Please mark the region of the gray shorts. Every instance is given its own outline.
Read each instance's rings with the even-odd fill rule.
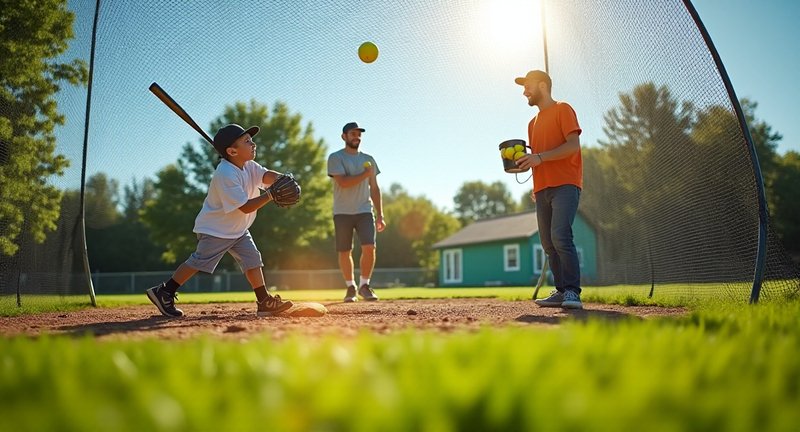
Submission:
[[[357,233],[361,245],[374,245],[376,241],[375,221],[372,213],[361,213],[359,214],[338,214],[334,215],[335,238],[337,252],[342,252],[351,251],[353,242],[353,231]]]
[[[187,265],[195,269],[208,273],[213,273],[216,267],[226,252],[229,252],[237,262],[243,272],[255,268],[263,267],[261,256],[249,232],[247,230],[244,235],[236,239],[228,239],[216,237],[205,234],[197,234],[198,242],[196,250],[186,261]]]

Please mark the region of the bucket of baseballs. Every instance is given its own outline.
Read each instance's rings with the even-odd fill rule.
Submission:
[[[526,171],[517,166],[515,162],[521,157],[528,153],[526,143],[523,139],[510,139],[512,140],[507,140],[499,144],[499,148],[503,164],[504,171],[508,173],[518,173]]]

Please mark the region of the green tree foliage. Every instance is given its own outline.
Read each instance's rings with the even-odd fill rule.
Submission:
[[[250,230],[261,252],[266,268],[276,268],[292,260],[291,252],[330,235],[332,229],[330,184],[326,172],[327,148],[323,140],[315,139],[312,124],[303,126],[301,114],[292,114],[285,103],[277,102],[270,111],[266,105],[253,101],[249,103],[238,102],[225,108],[222,115],[212,122],[210,129],[213,133],[226,124],[237,123],[247,128],[254,125],[262,128],[254,140],[258,146],[256,161],[269,169],[281,172],[292,172],[304,191],[299,205],[289,209],[268,205],[259,210],[259,215]],[[219,158],[212,147],[203,141],[198,149],[187,142],[179,162],[160,171],[154,184],[155,197],[146,204],[142,217],[155,241],[164,247],[163,260],[173,263],[186,258],[196,247],[196,239],[192,231],[194,220],[202,205],[210,180]]]
[[[85,221],[87,228],[101,229],[116,224],[121,217],[117,207],[119,199],[119,185],[117,180],[111,179],[104,173],[99,173],[92,176],[86,181],[85,194]]]
[[[499,215],[511,214],[517,211],[518,206],[505,185],[499,181],[489,184],[479,181],[471,181],[463,184],[454,198],[455,212],[461,224],[466,225],[476,220]]]
[[[67,11],[65,0],[18,1],[0,0],[0,254],[14,255],[19,247],[18,238],[24,229],[38,244],[44,241],[48,231],[56,230],[63,193],[47,181],[53,176],[62,175],[69,162],[64,156],[56,153],[55,127],[65,123],[65,117],[59,113],[55,97],[63,84],[81,85],[87,82],[88,70],[84,61],[77,59],[66,63],[60,57],[67,49],[69,40],[73,38],[73,13]]]
[[[438,257],[437,252],[431,249],[432,245],[455,232],[460,228],[460,223],[455,217],[444,212],[436,207],[430,200],[423,196],[417,197],[412,196],[398,184],[393,184],[383,194],[384,215],[387,221],[387,228],[380,234],[376,266],[381,267],[423,267],[431,270],[438,266]]]
[[[691,166],[684,162],[692,160],[693,145],[689,135],[693,122],[694,107],[689,102],[680,103],[672,95],[667,87],[648,82],[637,86],[629,93],[620,94],[620,104],[604,114],[606,139],[599,141],[600,148],[584,148],[582,153],[584,162],[584,192],[581,197],[581,207],[584,213],[599,230],[601,253],[605,260],[635,266],[629,257],[645,261],[653,246],[650,242],[652,220],[668,214],[686,214],[691,205],[685,198],[689,195]],[[680,229],[676,224],[660,224],[658,238],[679,241],[681,235],[668,231]],[[676,152],[687,158],[674,158]],[[662,242],[661,247],[669,247]]]
[[[154,194],[153,180],[145,179],[140,182],[134,179],[131,184],[125,186],[121,198],[117,180],[109,179],[105,173],[98,173],[89,178],[86,185],[86,232],[89,261],[92,272],[121,272],[167,270],[168,266],[162,261],[160,249],[150,240],[149,232],[140,219],[139,214],[145,204]]]
[[[790,250],[796,253],[800,251],[800,204],[800,157],[800,153],[793,151],[789,151],[780,158],[777,172],[773,179],[771,187],[773,200],[772,211],[772,221],[784,245]]]

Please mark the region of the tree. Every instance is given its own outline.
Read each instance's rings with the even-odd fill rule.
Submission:
[[[510,193],[502,182],[499,181],[489,184],[479,181],[465,182],[458,191],[454,198],[455,208],[455,213],[463,226],[476,220],[499,215],[514,213],[517,209],[517,204],[512,198]]]
[[[323,140],[315,140],[313,125],[303,126],[301,114],[292,114],[285,103],[278,101],[270,112],[265,104],[252,101],[248,104],[240,102],[225,107],[222,115],[212,122],[210,130],[216,131],[226,124],[235,123],[248,127],[254,125],[262,128],[254,140],[257,144],[257,162],[271,170],[293,173],[301,184],[303,193],[300,204],[289,209],[268,205],[259,210],[259,215],[250,230],[261,252],[266,268],[277,268],[292,260],[292,252],[315,241],[329,236],[332,230],[330,183],[326,173],[326,161],[327,147]],[[206,193],[209,182],[219,158],[214,149],[204,142],[198,150],[188,142],[184,147],[181,160],[159,172],[155,184],[155,197],[146,204],[142,217],[155,241],[164,247],[164,260],[173,263],[188,256],[196,247],[196,239],[191,230]]]
[[[119,198],[118,184],[117,180],[109,180],[104,173],[97,173],[87,181],[86,194],[86,226],[87,250],[91,271],[116,272],[149,271],[170,269],[161,260],[161,252],[150,238],[148,230],[139,218],[139,214],[145,203],[153,193],[153,182],[149,178],[139,182],[134,179],[130,185],[126,185],[123,190],[122,199]]]
[[[85,201],[85,222],[87,227],[98,229],[104,228],[113,225],[117,223],[121,216],[117,208],[119,191],[118,181],[114,179],[109,179],[105,173],[97,173],[89,178],[86,182],[84,203]]]
[[[63,84],[84,85],[88,79],[88,70],[84,61],[77,59],[67,62],[59,57],[67,50],[69,40],[73,38],[74,14],[66,9],[66,0],[45,0],[34,2],[23,2],[0,0],[0,92],[0,254],[13,256],[19,248],[19,236],[24,231],[40,244],[45,240],[48,232],[56,229],[63,193],[47,181],[53,176],[62,175],[70,163],[65,156],[56,153],[55,127],[65,123],[65,116],[59,113],[56,97]]]
[[[772,194],[774,204],[772,208],[772,221],[784,245],[794,253],[800,252],[800,222],[797,217],[800,213],[800,189],[798,185],[800,181],[800,153],[793,151],[789,151],[780,158],[777,172],[772,183]]]
[[[460,228],[460,224],[456,218],[438,209],[430,200],[423,196],[417,197],[412,196],[401,186],[395,183],[390,186],[383,196],[383,202],[384,214],[388,223],[386,230],[380,236],[376,265],[380,267],[421,267],[432,269],[438,266],[437,252],[431,249],[432,245],[453,233]]]

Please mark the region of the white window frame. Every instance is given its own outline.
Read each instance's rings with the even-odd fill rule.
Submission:
[[[536,274],[541,274],[543,269],[545,258],[546,260],[546,255],[543,248],[540,244],[533,244],[533,272]]]
[[[503,255],[504,263],[504,271],[508,272],[515,271],[519,271],[521,267],[520,262],[520,249],[519,244],[508,244],[504,246],[504,251]],[[510,252],[513,250],[516,255],[515,258],[516,263],[513,267],[509,262]]]
[[[443,279],[444,283],[461,283],[463,280],[463,253],[462,249],[447,249],[442,251],[443,257]]]

